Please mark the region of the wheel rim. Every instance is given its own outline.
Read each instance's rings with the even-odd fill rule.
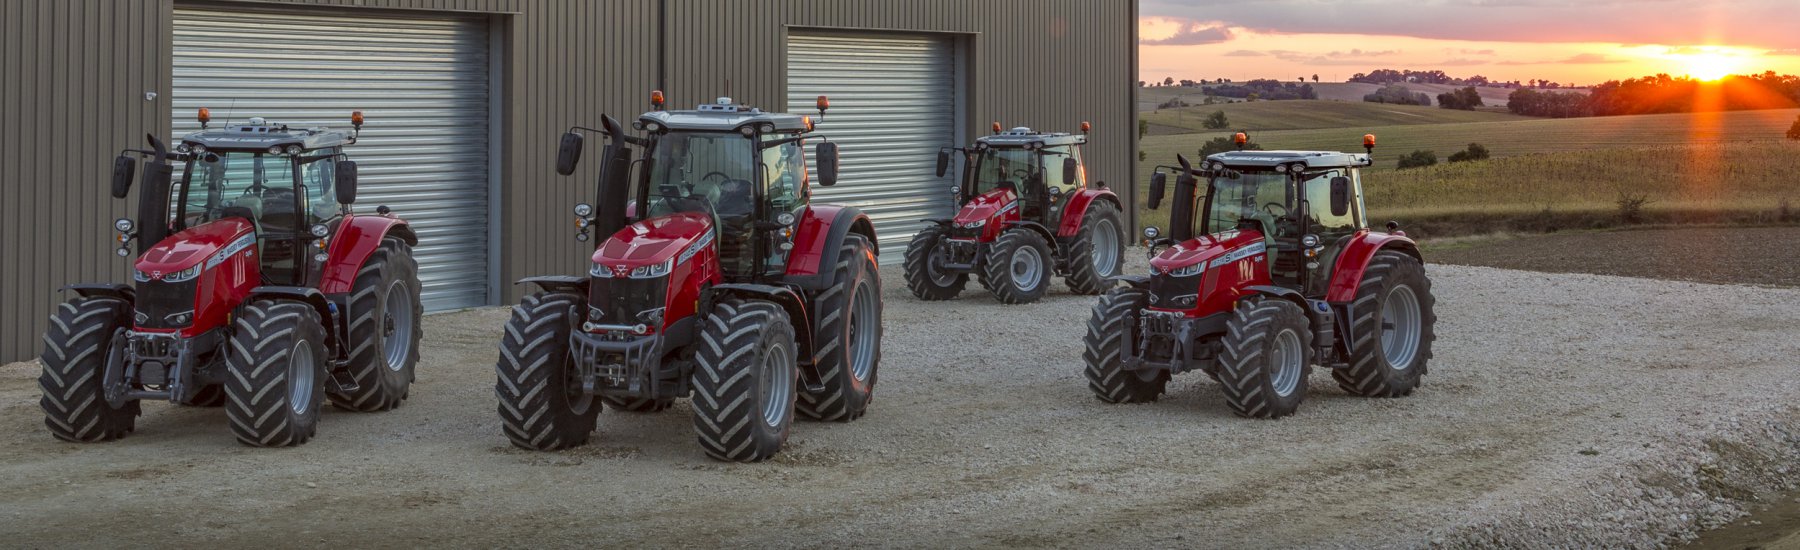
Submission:
[[[852,362],[851,372],[857,381],[866,382],[874,369],[874,354],[878,339],[876,335],[880,320],[875,310],[875,296],[871,285],[864,283],[857,286],[852,298],[849,326],[850,333],[848,354]]]
[[[1417,297],[1409,286],[1402,285],[1392,288],[1383,304],[1382,346],[1384,357],[1392,369],[1407,370],[1416,357],[1420,341],[1421,329],[1421,318]]]
[[[787,404],[791,401],[795,383],[790,376],[783,375],[795,368],[785,346],[775,345],[769,347],[763,358],[760,375],[763,420],[768,426],[775,427],[781,426],[788,412]]]
[[[941,245],[933,247],[926,261],[928,278],[937,286],[948,286],[954,282],[955,275],[948,272],[944,267],[947,262],[948,252],[945,246]]]
[[[306,341],[297,342],[290,353],[289,370],[287,378],[289,385],[289,406],[295,414],[305,414],[312,400],[318,370],[318,364],[312,348]]]
[[[1302,360],[1304,356],[1299,336],[1290,329],[1277,333],[1269,359],[1269,363],[1273,370],[1271,374],[1271,384],[1276,395],[1284,397],[1293,394],[1298,387],[1303,370]]]
[[[1020,290],[1029,291],[1036,288],[1042,276],[1042,257],[1036,248],[1028,245],[1021,245],[1015,251],[1009,266],[1014,286]]]
[[[1110,220],[1101,219],[1093,227],[1091,256],[1096,274],[1102,277],[1112,276],[1117,265],[1120,252],[1118,232]]]
[[[381,330],[383,335],[383,350],[389,370],[400,371],[411,357],[411,337],[414,325],[414,312],[405,281],[395,281],[388,290],[383,311]]]

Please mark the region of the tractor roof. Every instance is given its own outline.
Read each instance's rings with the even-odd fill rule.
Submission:
[[[1013,148],[1026,147],[1033,144],[1042,147],[1085,144],[1087,140],[1086,135],[1077,135],[1065,133],[1039,133],[1027,127],[1017,127],[1010,130],[977,138],[977,142],[994,148]]]
[[[653,111],[640,116],[639,123],[655,123],[672,130],[705,131],[734,131],[747,124],[767,124],[773,127],[773,132],[806,132],[806,116],[783,113],[767,113],[751,106],[734,104],[730,98],[722,97],[712,104],[700,104],[695,110]]]
[[[1304,161],[1308,168],[1362,167],[1373,165],[1369,155],[1349,153],[1317,151],[1230,151],[1232,152],[1217,153],[1206,157],[1207,162],[1218,162],[1232,168],[1271,169],[1279,165],[1288,164],[1298,161]]]
[[[284,125],[276,125],[268,123],[260,118],[252,118],[249,124],[232,125],[217,129],[204,130],[183,136],[182,142],[191,145],[201,145],[210,150],[220,151],[229,150],[265,150],[272,147],[296,144],[308,150],[332,147],[353,143],[355,138],[351,132],[344,130],[333,130],[328,128],[292,129]]]

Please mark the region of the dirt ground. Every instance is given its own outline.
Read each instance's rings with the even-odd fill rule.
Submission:
[[[1800,289],[1771,289],[1438,265],[1429,268],[1438,298],[1438,340],[1424,387],[1410,398],[1384,400],[1349,397],[1318,370],[1300,414],[1274,422],[1232,417],[1216,385],[1199,373],[1178,377],[1161,403],[1107,406],[1091,397],[1081,377],[1080,338],[1093,298],[1058,291],[1039,304],[1007,307],[973,290],[956,302],[926,304],[910,298],[896,270],[884,268],[886,337],[876,400],[868,416],[851,424],[797,423],[786,452],[770,463],[742,465],[711,462],[696,447],[686,404],[653,416],[606,412],[590,445],[562,453],[525,452],[507,445],[495,412],[493,364],[504,307],[429,316],[418,382],[407,405],[385,414],[326,412],[317,439],[293,449],[247,449],[232,441],[222,411],[147,404],[135,435],[111,444],[74,445],[53,440],[43,428],[32,362],[0,366],[0,542],[17,547],[229,546],[623,546],[932,547],[1645,546],[1672,543],[1698,527],[1724,524],[1750,496],[1788,480],[1800,448],[1798,377]]]
[[[1731,227],[1579,232],[1515,237],[1499,240],[1474,240],[1431,248],[1431,262],[1497,267],[1559,273],[1589,273],[1704,282],[1800,287],[1800,226],[1751,228]]]

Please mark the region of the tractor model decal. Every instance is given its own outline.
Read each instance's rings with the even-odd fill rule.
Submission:
[[[677,256],[676,264],[683,264],[711,244],[714,239],[714,231],[708,231],[698,238]]]
[[[222,263],[231,256],[243,251],[253,245],[257,239],[254,233],[244,235],[225,248],[221,250],[206,261],[205,268],[210,269]]]
[[[1252,244],[1242,247],[1213,261],[1208,265],[1212,268],[1217,268],[1237,261],[1253,255],[1264,253],[1267,245],[1263,242],[1257,242]]]

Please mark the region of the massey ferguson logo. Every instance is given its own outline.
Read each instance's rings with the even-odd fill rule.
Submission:
[[[162,272],[158,271],[152,271],[150,277],[153,280],[161,280],[162,276]]]
[[[623,265],[618,265],[614,267],[614,271],[615,277],[627,277],[630,273],[630,267]]]

